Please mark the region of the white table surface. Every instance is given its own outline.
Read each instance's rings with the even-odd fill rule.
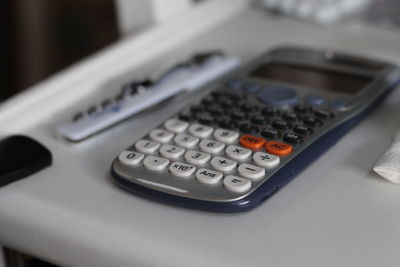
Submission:
[[[371,28],[321,27],[281,18],[269,17],[260,11],[243,9],[239,2],[219,1],[220,7],[227,6],[224,15],[211,4],[202,11],[168,25],[169,31],[158,30],[134,40],[127,40],[37,86],[33,90],[6,103],[0,110],[1,134],[24,133],[34,137],[48,146],[54,157],[53,166],[25,179],[0,189],[0,243],[66,266],[270,266],[278,267],[305,266],[335,267],[340,266],[400,266],[400,187],[380,178],[371,171],[373,165],[385,150],[395,129],[400,126],[400,90],[395,91],[378,110],[356,127],[280,192],[259,207],[247,213],[231,215],[206,213],[168,206],[141,198],[123,191],[112,183],[109,172],[111,160],[122,150],[185,103],[169,106],[126,122],[80,144],[71,144],[55,136],[55,127],[69,118],[75,112],[115,92],[111,88],[127,78],[143,75],[159,63],[175,57],[183,57],[195,51],[211,48],[222,48],[247,60],[278,44],[296,44],[335,48],[388,60],[400,64],[400,32]],[[100,86],[108,79],[126,71],[130,73],[106,86]],[[173,31],[174,27],[183,27],[181,31]]]

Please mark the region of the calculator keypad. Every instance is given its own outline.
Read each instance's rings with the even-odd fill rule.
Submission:
[[[323,126],[327,120],[333,118],[333,113],[320,107],[315,108],[307,104],[298,103],[287,109],[270,107],[250,101],[251,97],[250,92],[217,90],[212,92],[197,103],[182,111],[174,118],[166,120],[161,127],[151,130],[147,137],[136,142],[131,149],[122,152],[119,156],[119,161],[122,165],[134,168],[142,166],[150,172],[163,174],[166,179],[176,179],[183,183],[191,183],[200,186],[208,186],[210,190],[221,188],[232,194],[244,194],[267,179],[281,164],[283,159],[289,156],[311,135],[315,133],[317,128]],[[167,185],[169,180],[164,180]]]
[[[122,164],[132,166],[138,166],[142,161],[145,168],[150,171],[168,171],[173,177],[184,178],[194,177],[196,182],[209,185],[223,184],[225,189],[235,193],[247,192],[251,187],[252,181],[260,180],[266,173],[266,168],[271,169],[279,165],[279,157],[263,152],[255,152],[245,147],[260,148],[267,143],[265,139],[250,135],[242,135],[239,140],[239,132],[220,128],[216,129],[198,123],[186,124],[174,119],[164,124],[165,129],[154,129],[149,134],[151,140],[143,139],[137,141],[133,147],[140,152],[124,151],[120,154],[119,159]],[[180,132],[184,124],[186,130]],[[198,136],[209,137],[202,138]]]

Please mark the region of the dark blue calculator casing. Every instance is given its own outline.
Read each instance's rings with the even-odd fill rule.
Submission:
[[[337,141],[377,106],[399,82],[400,73],[398,68],[391,64],[363,57],[349,55],[329,50],[318,50],[294,47],[283,47],[272,50],[233,74],[228,75],[198,92],[193,93],[193,105],[198,103],[200,99],[216,91],[232,90],[246,94],[255,105],[278,110],[282,112],[291,111],[297,106],[302,105],[314,110],[323,110],[332,115],[321,125],[314,127],[314,131],[305,137],[302,143],[292,144],[293,152],[289,155],[281,158],[281,163],[276,169],[267,171],[266,178],[255,184],[249,192],[237,195],[224,193],[223,185],[218,188],[207,185],[197,185],[195,181],[172,177],[168,172],[154,173],[144,170],[143,166],[131,168],[122,165],[117,158],[113,162],[111,170],[115,182],[122,187],[138,195],[165,203],[188,208],[214,212],[230,213],[247,211],[257,206],[277,192]],[[280,135],[276,141],[285,142]],[[169,190],[182,187],[186,190]],[[216,121],[214,127],[221,127]],[[248,133],[238,130],[242,135]],[[180,116],[178,112],[174,117]]]

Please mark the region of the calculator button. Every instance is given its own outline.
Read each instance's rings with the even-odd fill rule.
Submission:
[[[256,166],[246,163],[243,163],[239,165],[238,169],[238,173],[242,176],[253,180],[257,180],[265,176],[265,169],[260,167]]]
[[[228,91],[224,91],[224,95],[228,97],[232,100],[234,101],[238,101],[242,100],[246,98],[246,95],[241,92],[242,91],[238,91],[226,90]]]
[[[195,106],[190,107],[190,110],[194,113],[200,113],[204,111],[204,110],[203,106],[199,105],[195,105]]]
[[[288,155],[293,151],[293,147],[291,145],[275,141],[270,141],[269,143],[268,141],[265,147],[267,152],[278,156],[284,156]]]
[[[280,159],[278,156],[262,152],[256,152],[253,156],[253,162],[259,166],[270,169],[275,167],[279,165]]]
[[[241,123],[239,127],[240,131],[244,132],[245,133],[253,134],[257,134],[259,131],[258,127],[248,123]]]
[[[207,163],[211,158],[211,155],[203,152],[196,151],[190,150],[192,151],[187,151],[184,157],[185,157],[185,160],[190,163],[196,165],[203,165]]]
[[[169,169],[171,173],[172,174],[179,177],[186,177],[190,176],[195,172],[196,168],[195,166],[179,162],[175,162],[170,165]]]
[[[272,122],[272,127],[273,127],[280,130],[284,130],[288,128],[290,127],[288,126],[290,126],[288,122],[281,120],[276,120]]]
[[[160,144],[158,143],[146,140],[140,140],[136,142],[135,147],[137,150],[141,152],[150,154],[156,152],[157,150],[160,146]]]
[[[293,144],[298,144],[303,142],[304,140],[304,138],[302,136],[295,133],[288,132],[290,133],[286,133],[283,137],[283,140],[288,143]]]
[[[310,117],[307,117],[303,120],[304,124],[308,125],[312,127],[321,126],[323,125],[323,121],[321,121],[321,120],[314,117],[308,116]]]
[[[214,135],[213,135],[216,140],[225,143],[231,143],[235,142],[238,138],[239,137],[239,133],[233,131],[222,129],[217,129],[214,133]]]
[[[302,104],[298,104],[300,105],[296,105],[294,108],[294,111],[301,114],[306,114],[310,111],[312,110],[309,106]]]
[[[207,111],[212,115],[216,116],[220,116],[224,115],[225,112],[224,111],[221,107],[213,105],[212,105],[208,107],[207,106]]]
[[[225,172],[229,172],[233,170],[237,166],[237,162],[226,158],[217,156],[212,159],[210,163],[213,168],[219,171]]]
[[[299,134],[306,135],[311,134],[313,133],[313,129],[310,127],[302,125],[297,125],[293,128],[294,132],[295,132]]]
[[[198,119],[199,122],[206,125],[212,125],[213,123],[213,117],[206,115],[201,115],[203,116],[199,116]]]
[[[173,138],[174,134],[170,132],[166,131],[162,129],[155,129],[151,131],[149,135],[151,139],[157,142],[163,143],[167,143],[168,142]]]
[[[230,99],[226,97],[221,97],[218,101],[218,103],[222,106],[220,107],[227,108],[228,108],[228,109],[234,106],[235,105],[233,101]]]
[[[264,116],[268,116],[269,117],[277,115],[280,113],[278,109],[267,107],[265,108],[263,108],[261,112]]]
[[[240,106],[241,110],[247,113],[259,111],[259,107],[255,105],[252,103],[245,103]]]
[[[250,121],[255,124],[260,125],[264,125],[269,122],[264,116],[260,115],[255,115],[251,117]]]
[[[282,116],[283,119],[287,121],[293,121],[297,120],[298,117],[296,113],[290,112],[285,112]]]
[[[333,114],[330,112],[325,110],[319,109],[317,111],[316,109],[314,113],[316,116],[317,117],[321,119],[328,119],[333,117]]]
[[[202,168],[196,172],[196,177],[199,182],[206,184],[213,184],[217,183],[223,178],[223,174],[220,172],[208,169]]]
[[[225,145],[224,144],[213,140],[205,139],[200,142],[199,146],[201,150],[207,153],[216,154],[220,152],[224,149]]]
[[[251,156],[251,150],[244,148],[239,146],[229,145],[225,151],[227,156],[232,159],[237,160],[245,160]]]
[[[189,131],[190,134],[197,137],[206,138],[213,132],[213,128],[211,127],[198,124],[194,124],[190,126],[188,131]]]
[[[190,135],[182,134],[178,134],[174,139],[175,144],[182,147],[187,148],[191,148],[195,146],[196,146],[200,139],[196,137],[194,137]]]
[[[169,162],[167,159],[153,156],[148,156],[144,159],[143,164],[147,169],[155,171],[160,171],[164,169],[168,166]]]
[[[291,105],[295,104],[298,100],[298,96],[295,90],[291,88],[286,87],[282,87],[276,86],[278,87],[273,87],[263,88],[258,94],[260,100],[264,103],[269,106],[278,107]]]
[[[245,178],[243,178],[238,176],[230,175],[229,175],[224,178],[223,183],[226,189],[227,189],[230,191],[237,193],[243,193],[251,189],[251,181]]]
[[[194,113],[193,115],[191,112],[185,111],[183,112],[182,112],[178,115],[179,119],[185,121],[189,122],[195,119]]]
[[[118,157],[120,162],[125,165],[136,165],[140,163],[143,159],[144,158],[144,154],[130,151],[124,151],[120,153],[119,157]]]
[[[164,123],[164,127],[169,131],[176,133],[180,133],[186,130],[190,123],[176,119],[169,119]]]
[[[223,119],[218,122],[220,127],[227,129],[237,129],[238,127],[238,123],[236,121],[229,119]]]
[[[167,145],[162,145],[160,149],[160,155],[166,158],[172,159],[176,159],[180,157],[184,154],[185,150],[185,149],[176,146],[165,144]]]
[[[280,133],[277,129],[271,128],[266,128],[261,131],[261,135],[267,138],[275,139],[279,137],[280,137]]]
[[[215,100],[214,101],[214,97],[210,96],[207,96],[203,98],[201,102],[203,103],[201,104],[208,105],[213,104]]]
[[[236,110],[234,110],[230,115],[230,117],[234,120],[239,120],[237,121],[245,120],[247,118],[245,114],[243,112]]]
[[[254,94],[260,91],[261,90],[261,86],[254,84],[247,84],[244,86],[244,90],[249,93]]]
[[[266,140],[262,138],[250,135],[244,135],[240,137],[240,145],[247,148],[254,149],[259,149],[265,144]]]

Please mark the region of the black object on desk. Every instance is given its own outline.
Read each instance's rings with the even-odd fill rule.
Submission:
[[[6,138],[0,141],[0,187],[4,186],[12,182],[19,180],[35,173],[51,165],[52,163],[52,156],[50,151],[40,143],[29,137],[19,135],[15,135]]]

